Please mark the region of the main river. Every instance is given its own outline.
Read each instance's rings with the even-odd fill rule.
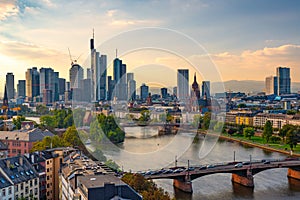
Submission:
[[[158,169],[166,166],[166,162],[170,166],[174,166],[174,162],[170,161],[170,155],[178,150],[184,151],[183,155],[177,155],[178,165],[187,165],[188,159],[191,165],[195,165],[213,163],[219,163],[233,161],[234,151],[236,160],[245,161],[249,161],[251,154],[252,160],[269,159],[278,159],[285,158],[286,155],[273,152],[267,152],[258,148],[247,147],[235,142],[223,141],[218,141],[214,146],[214,141],[206,141],[201,135],[197,140],[193,140],[194,135],[190,133],[180,133],[175,136],[171,135],[165,136],[157,136],[157,130],[145,127],[136,127],[132,128],[126,128],[126,138],[124,143],[119,146],[119,150],[112,148],[107,151],[109,157],[122,164],[125,170],[146,170],[151,166],[155,166],[154,168]],[[287,169],[273,169],[264,171],[255,175],[254,180],[255,185],[254,189],[244,187],[231,182],[231,174],[217,174],[205,176],[192,181],[194,194],[188,194],[173,188],[172,180],[154,180],[158,185],[167,191],[178,199],[191,199],[195,200],[202,199],[285,199],[300,199],[300,181],[287,178]],[[203,157],[203,154],[199,156],[200,149],[203,148],[204,143],[208,146],[214,147],[207,156]],[[146,157],[150,154],[147,160],[140,160],[135,155]],[[153,151],[158,153],[151,157]],[[183,145],[190,145],[184,149]],[[176,145],[179,149],[175,149]]]

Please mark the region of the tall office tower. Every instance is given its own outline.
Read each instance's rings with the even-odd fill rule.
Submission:
[[[211,94],[210,96],[210,81],[202,81],[202,97],[210,98]]]
[[[121,60],[117,58],[115,59],[114,60],[114,64],[113,68],[114,72],[114,80],[115,88],[114,86],[113,96],[117,98],[117,100],[127,100],[127,92],[126,75],[126,64],[123,64]]]
[[[98,86],[97,85],[98,90],[97,95],[97,100],[106,100],[107,92],[107,60],[107,56],[106,55],[102,55],[100,56],[99,57],[99,63],[100,64],[96,65],[100,67],[97,67],[98,78],[97,82]]]
[[[127,87],[128,85],[127,90],[128,100],[136,100],[136,81],[134,79],[134,74],[132,73],[127,73]]]
[[[80,100],[87,102],[91,102],[91,79],[84,79],[82,80],[81,81],[81,85],[82,91],[81,89],[82,95],[82,99]]]
[[[13,73],[7,73],[6,76],[6,84],[7,94],[8,100],[13,99],[14,99],[15,95],[14,81],[14,77]]]
[[[59,78],[59,92],[58,90],[59,95],[63,95],[66,90],[66,80],[63,78]]]
[[[181,100],[186,100],[186,99],[189,95],[189,70],[187,69],[178,69],[177,80],[177,98],[179,98]]]
[[[87,74],[86,78],[89,79],[91,79],[92,75],[91,74],[91,68],[87,68]]]
[[[268,76],[270,77],[266,77],[265,82],[265,89],[266,95],[274,95],[272,94],[278,95],[278,80],[276,76]]]
[[[44,98],[44,94],[46,94],[45,98],[47,98],[47,100],[43,101],[49,103],[54,102],[59,100],[59,94],[58,90],[59,84],[59,73],[54,71],[52,68],[41,68],[40,71],[40,93],[43,98]]]
[[[26,81],[24,80],[19,80],[17,86],[17,91],[18,95],[16,96],[21,97],[25,97],[26,95]]]
[[[91,97],[92,95],[92,101],[105,100],[107,95],[106,86],[107,88],[106,82],[107,84],[107,56],[105,55],[99,55],[101,54],[95,50],[94,45],[94,34],[93,32],[93,37],[90,41],[91,57],[91,84],[92,92]]]
[[[167,96],[167,88],[161,88],[161,98],[165,99]]]
[[[290,72],[290,68],[284,67],[278,67],[277,70],[278,86],[278,95],[286,94],[290,94],[291,92],[291,85]]]
[[[70,89],[75,88],[80,88],[81,80],[83,80],[84,71],[82,67],[78,64],[73,64],[69,71],[70,85]]]
[[[28,100],[32,101],[34,97],[41,95],[40,94],[40,86],[39,73],[36,67],[31,68],[33,69],[27,69],[26,74],[25,72],[26,82],[26,95],[28,99]]]
[[[108,84],[107,99],[108,100],[112,100],[113,96],[114,84],[114,80],[112,80],[112,76],[108,76],[107,79],[108,79],[108,83],[106,84]]]
[[[142,100],[146,100],[149,94],[149,88],[144,82],[140,87],[140,99]]]

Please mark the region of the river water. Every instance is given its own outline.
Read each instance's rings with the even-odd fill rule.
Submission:
[[[236,161],[249,161],[251,156],[252,160],[271,159],[281,159],[286,157],[286,155],[274,152],[268,152],[258,148],[248,147],[235,142],[225,141],[219,141],[214,145],[215,142],[206,140],[200,136],[194,139],[194,134],[188,133],[178,133],[177,135],[157,136],[157,130],[153,128],[141,127],[125,128],[126,136],[124,143],[115,148],[108,149],[105,154],[109,157],[113,159],[126,170],[140,171],[150,169],[158,169],[168,166],[174,166],[175,157],[177,157],[178,165],[182,165],[187,166],[188,159],[191,165],[228,162],[234,160],[234,151]],[[201,177],[192,181],[193,189],[193,194],[188,194],[173,188],[173,184],[172,180],[154,180],[157,184],[177,199],[191,199],[195,200],[202,199],[288,199],[300,199],[300,181],[287,178],[287,169],[271,169],[259,173],[254,176],[255,189],[247,188],[231,182],[231,174],[222,173]],[[209,146],[213,147],[207,156],[199,155],[200,149]]]

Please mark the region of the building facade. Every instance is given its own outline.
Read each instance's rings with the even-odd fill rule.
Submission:
[[[278,95],[289,94],[291,93],[291,83],[290,72],[290,68],[284,67],[279,67],[276,69],[278,80]]]
[[[179,98],[181,100],[186,100],[188,98],[189,94],[189,70],[187,69],[178,69],[177,78],[177,98]]]
[[[13,73],[7,73],[6,76],[6,84],[7,92],[7,96],[9,100],[12,99],[14,99],[15,95],[14,79],[14,77]]]

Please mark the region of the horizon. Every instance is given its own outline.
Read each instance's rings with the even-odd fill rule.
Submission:
[[[108,2],[96,1],[82,2],[78,0],[71,1],[43,0],[38,2],[31,0],[5,0],[0,2],[1,13],[0,18],[0,57],[1,61],[0,84],[0,93],[3,93],[6,73],[13,72],[15,76],[15,89],[18,80],[24,80],[26,68],[39,67],[50,67],[59,72],[61,77],[68,80],[70,65],[70,57],[67,49],[70,48],[72,60],[79,57],[78,63],[85,69],[90,65],[85,63],[89,60],[89,41],[95,28],[95,46],[98,51],[108,56],[108,69],[114,56],[115,48],[118,48],[120,58],[127,64],[129,73],[139,67],[155,65],[163,66],[175,72],[178,68],[190,68],[187,63],[180,60],[171,51],[143,50],[143,52],[129,52],[125,50],[130,45],[129,41],[122,40],[113,47],[112,53],[106,45],[107,41],[133,30],[154,27],[171,30],[184,37],[193,39],[201,45],[202,51],[195,54],[193,47],[187,45],[185,39],[177,40],[176,44],[167,43],[166,50],[175,49],[179,46],[181,51],[181,56],[194,61],[196,68],[209,67],[204,57],[209,57],[219,73],[222,81],[239,80],[265,81],[265,77],[276,74],[276,68],[280,66],[286,66],[291,68],[291,82],[300,82],[300,69],[298,65],[300,61],[300,15],[298,11],[300,2],[290,1],[247,1],[240,2],[235,0],[229,2],[200,0],[191,2],[171,1],[160,2],[152,1],[143,2],[121,1]],[[153,43],[164,43],[164,38],[159,31],[150,35]],[[159,77],[172,86],[176,77]],[[143,42],[147,35],[130,39]],[[206,79],[197,73],[198,83]],[[142,76],[137,82],[144,82]],[[150,6],[157,9],[148,9]],[[194,74],[191,69],[190,75]]]

